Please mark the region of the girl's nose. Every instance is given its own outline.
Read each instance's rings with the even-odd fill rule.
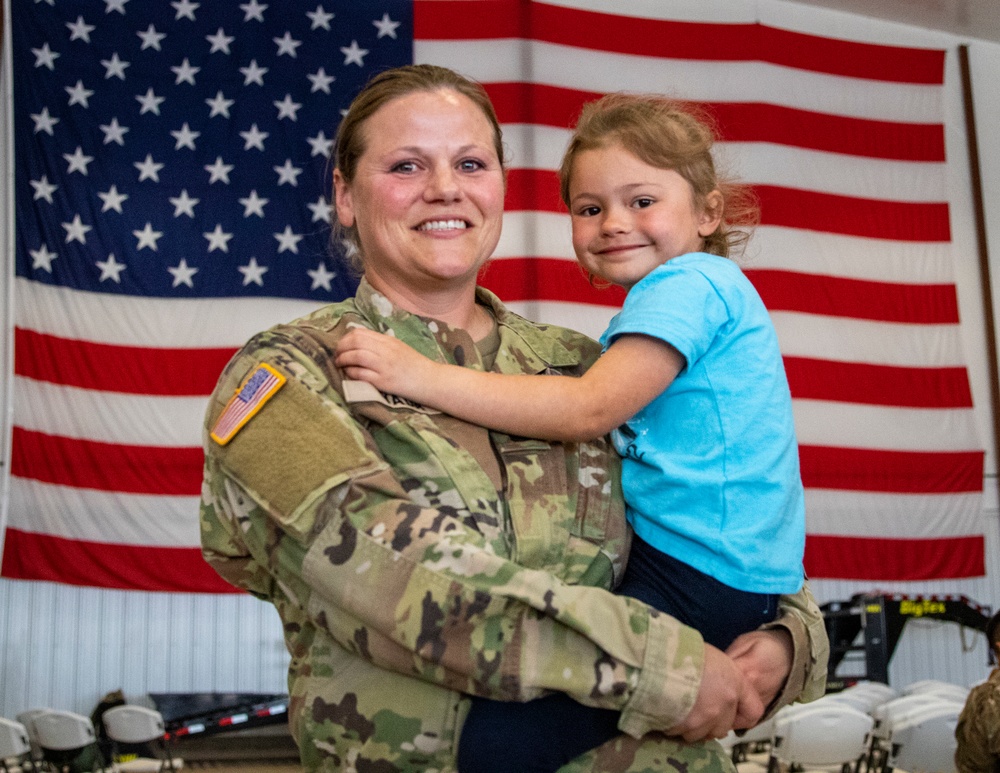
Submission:
[[[616,207],[612,207],[604,210],[601,226],[602,232],[609,234],[613,234],[627,232],[630,228],[630,220],[627,213]]]

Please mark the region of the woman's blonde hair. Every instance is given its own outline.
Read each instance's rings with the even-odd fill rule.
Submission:
[[[616,93],[607,95],[584,106],[559,170],[560,195],[568,207],[573,162],[581,152],[618,144],[650,166],[676,171],[691,185],[696,205],[704,208],[709,193],[718,189],[724,198],[722,218],[716,231],[705,238],[704,251],[724,257],[742,251],[759,219],[759,209],[756,197],[749,186],[718,177],[711,150],[718,137],[714,122],[706,112],[689,103],[658,95]]]
[[[501,128],[491,101],[482,85],[448,68],[425,64],[398,67],[384,71],[374,76],[353,100],[338,127],[331,158],[333,164],[348,185],[352,183],[356,174],[358,161],[366,149],[364,125],[378,110],[390,102],[413,93],[446,90],[454,91],[468,98],[479,108],[490,124],[493,134],[494,147],[501,165],[505,166]],[[363,269],[363,257],[355,226],[347,227],[339,225],[333,200],[333,238],[348,242],[348,259],[352,267],[360,273]]]

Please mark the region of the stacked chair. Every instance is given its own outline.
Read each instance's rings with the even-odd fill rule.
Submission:
[[[60,773],[71,769],[78,770],[82,767],[88,769],[93,773],[104,773],[109,769],[99,746],[93,724],[88,717],[68,711],[46,710],[32,717],[33,730],[36,736],[43,760],[49,769]]]
[[[25,727],[19,722],[0,717],[0,769],[5,773],[9,773],[16,769],[22,771],[33,771],[37,770],[33,760],[30,741]]]
[[[113,744],[115,760],[119,760],[124,756],[122,752],[129,747],[143,746],[151,749],[156,756],[153,767],[148,766],[149,760],[140,758],[124,762],[116,762],[116,768],[123,773],[147,771],[179,770],[183,765],[183,761],[172,757],[168,746],[163,717],[158,711],[141,706],[123,705],[109,709],[103,713],[102,718],[105,730]]]
[[[748,753],[769,747],[768,772],[775,773],[783,768],[794,771],[812,766],[823,767],[840,766],[842,773],[891,773],[896,770],[912,773],[955,773],[953,758],[956,744],[954,730],[970,689],[937,680],[925,680],[910,685],[900,693],[885,684],[865,681],[837,693],[831,693],[812,703],[785,707],[769,720],[741,735],[731,733],[720,743],[731,752],[734,763],[746,762]]]

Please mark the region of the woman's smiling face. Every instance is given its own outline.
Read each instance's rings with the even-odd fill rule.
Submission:
[[[374,287],[392,297],[474,286],[478,270],[494,252],[501,233],[504,195],[504,173],[495,149],[493,130],[485,115],[470,99],[450,89],[409,93],[384,105],[363,124],[364,151],[358,161],[354,178],[349,184],[335,172],[336,211],[342,225],[356,227],[363,255],[365,275]]]

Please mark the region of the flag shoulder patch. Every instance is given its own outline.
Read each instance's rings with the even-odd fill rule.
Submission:
[[[242,427],[246,425],[281,388],[288,379],[269,364],[260,363],[243,381],[218,417],[210,437],[223,447],[232,440]]]

